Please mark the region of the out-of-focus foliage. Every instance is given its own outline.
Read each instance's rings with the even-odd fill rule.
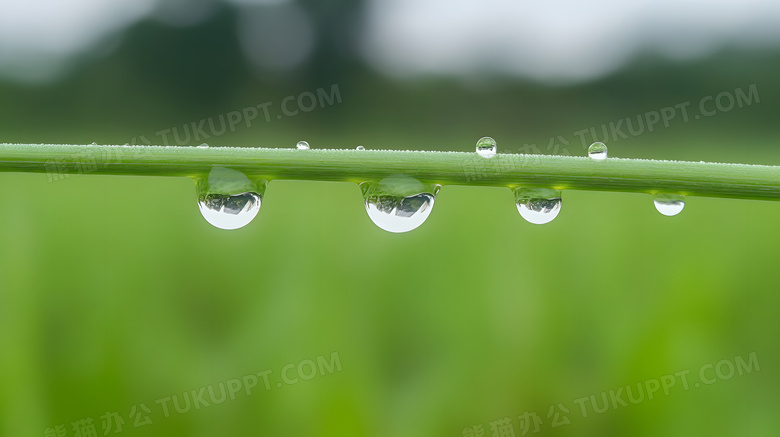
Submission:
[[[564,192],[562,214],[549,225],[533,226],[519,218],[509,189],[444,186],[429,221],[410,234],[395,235],[378,230],[366,217],[359,189],[351,183],[271,182],[258,218],[245,229],[227,232],[212,228],[198,214],[192,180],[78,175],[50,182],[45,174],[0,174],[0,435],[39,435],[61,423],[73,435],[72,422],[92,416],[100,436],[103,414],[117,411],[126,422],[120,435],[297,435],[454,436],[479,423],[490,436],[490,422],[511,417],[520,436],[519,415],[538,412],[543,435],[774,435],[779,430],[777,377],[775,263],[780,205],[768,202],[692,198],[678,217],[658,215],[647,195]],[[594,83],[552,89],[501,77],[461,83],[426,78],[398,83],[367,69],[336,42],[319,47],[310,62],[289,74],[256,74],[241,56],[233,31],[235,17],[226,9],[207,22],[186,29],[145,22],[129,32],[116,51],[103,58],[85,60],[66,80],[42,87],[0,83],[0,142],[126,143],[145,138],[159,144],[158,132],[269,102],[276,115],[284,98],[338,85],[341,102],[279,119],[262,120],[205,141],[212,145],[292,147],[301,138],[318,147],[402,148],[471,151],[478,137],[492,135],[504,153],[535,145],[543,153],[585,154],[577,131],[689,102],[694,109],[704,97],[756,86],[760,99],[749,106],[683,122],[680,118],[651,132],[607,142],[612,156],[778,164],[780,157],[775,138],[780,57],[774,52],[729,51],[691,64],[669,64],[647,57],[623,72]],[[695,375],[703,365],[755,353],[761,371],[686,390],[678,385],[666,396],[582,418],[576,399],[688,369]],[[166,417],[156,400],[271,369],[271,385],[222,403]],[[277,388],[283,366],[337,353],[343,370]],[[136,428],[128,414],[142,402],[151,409],[152,425]],[[549,407],[560,403],[569,409],[569,424],[553,427]]]

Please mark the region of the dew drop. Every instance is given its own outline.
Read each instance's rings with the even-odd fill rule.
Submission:
[[[425,185],[416,179],[405,175],[397,175],[385,178],[378,182],[364,182],[360,184],[364,199],[365,207],[369,217],[377,226],[386,231],[394,233],[401,233],[410,231],[422,225],[430,214],[434,205],[435,198],[441,186],[436,184]]]
[[[262,199],[259,194],[252,192],[247,192],[234,195],[225,195],[211,194],[200,200],[198,204],[202,215],[209,223],[218,228],[228,230],[234,230],[245,226],[252,221],[259,211],[261,205]]]
[[[678,214],[683,210],[685,205],[683,196],[668,194],[659,194],[654,197],[654,206],[660,213],[666,216],[674,216]]]
[[[602,161],[606,159],[608,154],[608,150],[605,144],[601,142],[595,142],[589,146],[588,151],[588,156],[592,159],[598,161]]]
[[[207,143],[203,143],[201,144],[200,145],[196,147],[198,148],[205,149],[209,148],[209,145]]]
[[[364,146],[360,145],[356,147],[356,150],[361,151],[365,150]]]
[[[92,142],[91,144],[92,146],[96,146],[99,145],[95,142]]]
[[[196,187],[197,201],[199,209],[202,215],[209,223],[218,228],[228,230],[238,229],[247,225],[256,217],[260,209],[267,182],[261,179],[251,179],[239,171],[222,167],[214,167],[207,177],[198,178]]]
[[[308,142],[304,141],[300,141],[296,144],[296,148],[299,150],[309,150],[310,148],[310,146]]]
[[[489,137],[483,137],[478,140],[476,144],[476,152],[482,157],[487,158],[491,158],[495,156],[497,152],[497,143],[493,138]]]
[[[560,211],[562,206],[561,194],[559,190],[540,188],[518,188],[514,190],[515,199],[518,211],[523,218],[530,223],[535,224],[546,224],[556,218]]]

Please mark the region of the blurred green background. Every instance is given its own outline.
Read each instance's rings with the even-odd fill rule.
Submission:
[[[444,186],[428,221],[410,234],[386,234],[369,221],[356,184],[274,181],[269,185],[260,214],[248,227],[231,232],[212,228],[197,212],[193,180],[174,178],[75,175],[52,182],[46,174],[0,173],[0,400],[0,436],[78,435],[72,423],[92,417],[98,435],[105,435],[101,416],[115,411],[125,422],[120,435],[177,436],[247,435],[464,436],[522,435],[521,414],[535,412],[540,417],[538,436],[778,435],[780,394],[776,281],[780,209],[775,203],[691,197],[679,217],[658,215],[647,195],[565,191],[561,215],[549,225],[533,226],[518,216],[510,189]],[[376,148],[472,151],[479,136],[492,135],[504,154],[537,147],[540,153],[586,155],[576,131],[688,102],[691,119],[628,138],[606,139],[611,156],[771,164],[780,162],[777,136],[780,54],[777,46],[726,44],[706,55],[677,61],[643,50],[621,68],[596,78],[554,85],[500,72],[462,78],[420,73],[399,79],[368,63],[354,47],[363,2],[297,3],[313,23],[315,44],[305,60],[282,70],[249,63],[236,35],[242,8],[217,2],[201,20],[185,25],[148,17],[128,27],[109,49],[86,51],[55,77],[37,82],[8,76],[0,84],[0,141],[15,143],[159,143],[157,132],[267,102],[276,115],[284,98],[338,85],[341,103],[245,127],[205,141],[211,146],[290,147],[303,138],[315,148]],[[666,395],[584,416],[575,400],[615,389],[690,370],[688,390],[679,381]],[[193,391],[269,370],[269,382],[223,403],[166,416],[157,400],[171,396],[191,397]],[[752,104],[697,119],[701,99],[752,87],[759,94]],[[292,362],[291,377],[323,357],[338,368],[295,383],[282,378],[284,367]],[[754,357],[751,373],[726,377],[730,365]],[[135,427],[140,403],[148,407],[151,424]],[[551,406],[567,407],[566,424],[557,425]],[[513,433],[493,426],[509,416]],[[715,365],[704,373],[718,383],[700,382],[700,370]],[[552,137],[562,148],[547,148]]]

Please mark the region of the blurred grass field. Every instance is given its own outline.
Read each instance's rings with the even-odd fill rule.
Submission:
[[[228,232],[210,227],[196,210],[193,181],[179,178],[76,176],[49,184],[45,174],[0,174],[1,236],[0,377],[4,435],[40,435],[46,427],[94,417],[114,410],[126,416],[132,405],[147,403],[154,424],[122,430],[123,435],[211,435],[258,434],[455,436],[467,427],[500,419],[538,411],[545,435],[688,435],[692,433],[769,435],[780,423],[771,412],[778,401],[776,330],[775,256],[780,239],[773,229],[780,212],[773,202],[689,198],[681,215],[669,219],[657,213],[647,195],[566,191],[560,216],[549,225],[533,226],[521,220],[509,189],[445,186],[429,219],[418,231],[398,235],[382,232],[368,220],[356,184],[277,181],[270,183],[259,217],[244,229]],[[583,418],[572,400],[663,375],[755,352],[761,371],[690,390],[675,389],[667,396]],[[293,385],[260,390],[224,404],[164,417],[157,399],[268,369],[277,382],[283,365],[337,352],[344,370]],[[553,428],[545,414],[557,402],[569,407],[571,424]]]
[[[0,173],[0,436],[77,436],[72,423],[91,417],[97,435],[104,435],[103,415],[114,411],[125,421],[119,436],[292,435],[470,437],[486,436],[723,435],[776,436],[780,430],[777,265],[780,205],[772,202],[692,197],[678,217],[660,216],[648,195],[566,190],[560,215],[548,225],[530,225],[518,215],[510,189],[445,185],[426,224],[406,235],[383,232],[368,219],[357,184],[275,180],[270,182],[258,217],[244,229],[226,232],[210,226],[198,213],[193,180],[182,178],[76,175],[52,181],[49,174]],[[586,155],[574,132],[687,102],[695,109],[702,98],[756,85],[760,99],[754,104],[608,143],[610,156],[778,165],[777,128],[780,62],[777,50],[734,48],[675,63],[644,52],[622,71],[588,83],[548,86],[499,75],[454,80],[424,76],[406,80],[384,76],[338,46],[334,28],[308,62],[289,73],[251,71],[235,40],[234,13],[224,8],[202,24],[179,28],[144,21],[129,30],[113,51],[83,59],[57,82],[37,85],[0,82],[0,143],[124,144],[144,136],[159,145],[157,132],[271,101],[276,111],[284,98],[338,85],[342,101],[331,106],[246,127],[206,140],[210,146],[289,147],[304,139],[314,148],[420,149],[474,152],[475,140],[488,134],[498,141],[499,153],[514,153],[531,143],[545,153]],[[165,414],[159,401],[269,371],[269,381],[220,404]],[[689,371],[687,390],[681,382],[651,399],[583,414],[578,400],[609,396],[621,387],[647,383]],[[307,379],[300,376],[302,365],[335,358],[340,366]],[[535,412],[542,423],[523,434],[519,416]],[[753,357],[749,373],[728,376],[725,370]],[[567,151],[550,151],[547,140],[561,136],[569,142]],[[291,363],[299,380],[293,383],[283,378]],[[331,11],[324,7],[317,19],[330,24]],[[509,416],[514,435],[497,427]],[[339,3],[339,14],[352,6]]]

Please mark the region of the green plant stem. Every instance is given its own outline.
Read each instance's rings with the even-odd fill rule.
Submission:
[[[564,190],[592,190],[671,194],[752,199],[780,199],[780,167],[774,166],[607,158],[601,162],[583,157],[513,154],[500,154],[490,159],[479,157],[476,153],[448,152],[312,149],[308,150],[256,148],[64,145],[0,144],[0,171],[35,172],[74,174],[132,175],[197,177],[207,174],[215,166],[231,168],[252,176],[269,180],[283,179],[362,182],[399,174],[409,175],[425,183],[514,187],[546,187]]]

